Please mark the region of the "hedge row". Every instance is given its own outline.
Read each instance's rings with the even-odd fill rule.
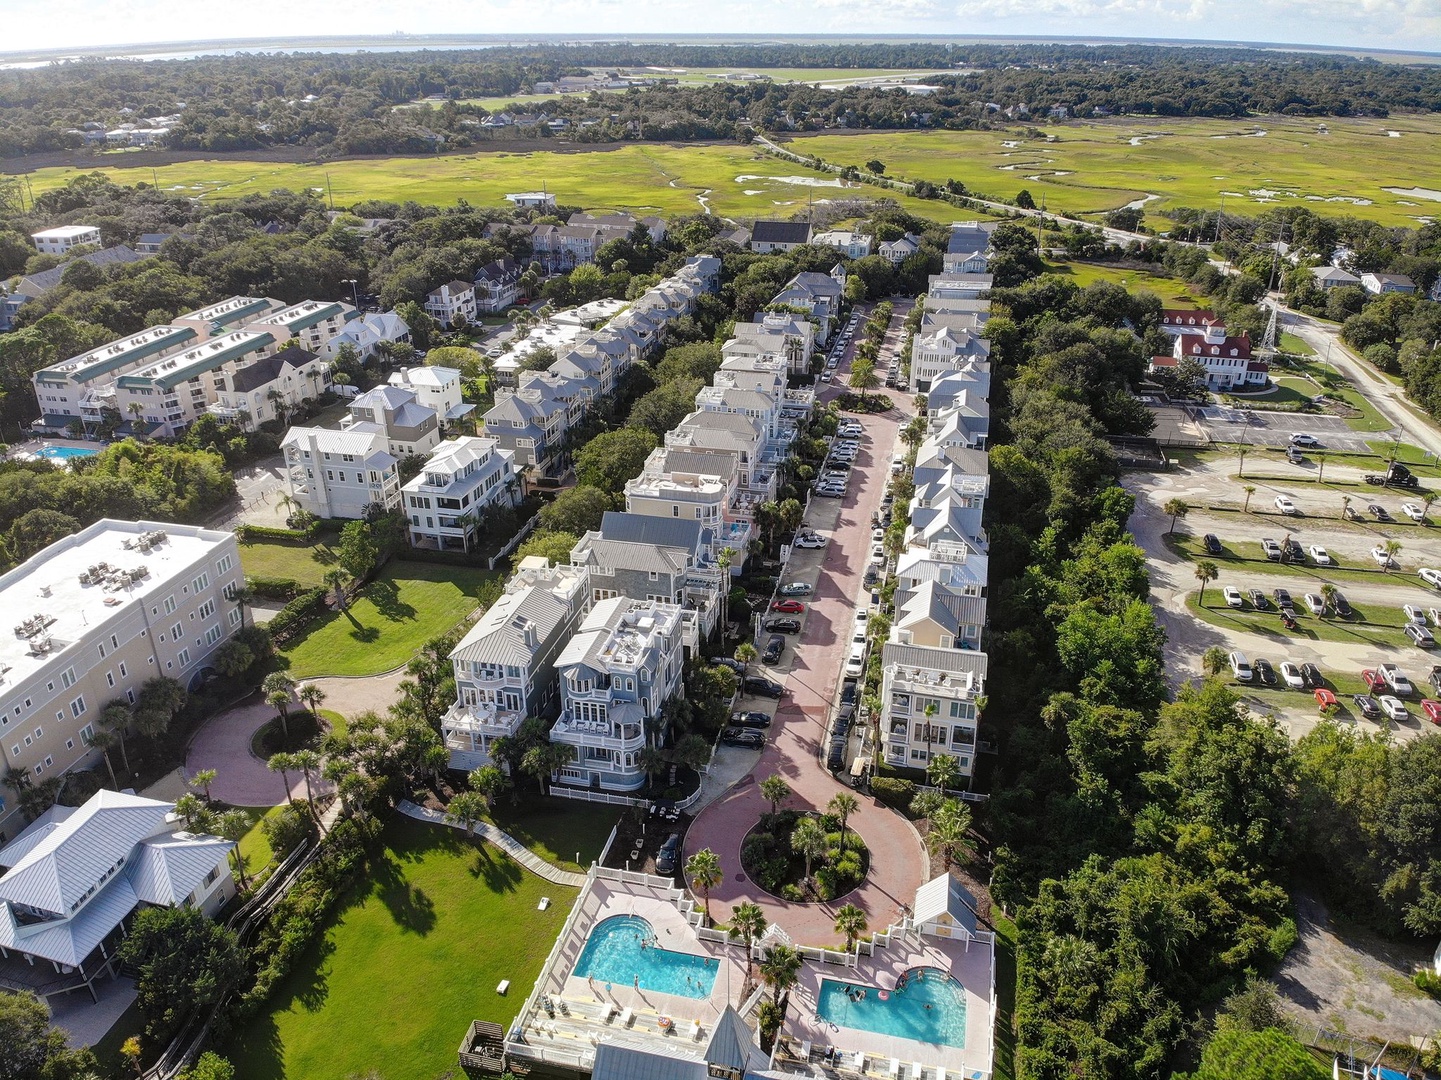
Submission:
[[[249,524],[242,524],[236,527],[235,531],[238,541],[245,543],[261,539],[287,541],[298,543],[308,543],[320,532],[321,524],[317,521],[305,530],[296,530],[287,528]]]
[[[326,600],[330,590],[322,587],[317,587],[304,592],[287,603],[266,626],[277,645],[283,643],[310,624],[326,610]]]
[[[252,576],[247,578],[247,587],[256,598],[288,601],[299,595],[305,589],[302,584],[292,579],[259,577]]]
[[[903,812],[907,810],[916,792],[916,785],[909,780],[879,776],[872,779],[870,784],[872,793],[878,800]]]

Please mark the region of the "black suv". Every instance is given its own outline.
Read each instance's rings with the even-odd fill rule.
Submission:
[[[678,862],[681,838],[679,833],[672,833],[665,841],[656,857],[656,873],[663,875],[670,875],[675,873]]]
[[[1348,618],[1354,614],[1354,610],[1344,596],[1340,591],[1335,591],[1332,598],[1334,611],[1339,617]]]
[[[785,638],[779,634],[773,634],[769,639],[762,654],[762,662],[771,665],[776,664],[780,659],[785,647]]]
[[[1223,549],[1221,543],[1217,537],[1213,534],[1204,534],[1203,541],[1204,546],[1209,555],[1221,555]]]
[[[783,688],[781,684],[763,676],[753,675],[747,677],[744,681],[744,688],[746,693],[758,696],[764,696],[778,699],[782,696]]]

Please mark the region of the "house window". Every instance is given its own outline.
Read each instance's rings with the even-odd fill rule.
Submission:
[[[77,719],[86,712],[86,705],[83,696],[79,696],[70,703],[70,708],[73,718]]]
[[[122,678],[127,677],[128,674],[126,665],[124,662],[120,662],[118,666],[119,673]]]
[[[167,597],[164,602],[165,613],[168,614],[173,613],[176,609],[176,603],[173,595]]]
[[[106,675],[107,686],[113,688],[115,685],[115,681],[113,672],[107,670]]]
[[[197,610],[197,614],[203,619],[207,619],[213,615],[216,609],[216,605],[214,599],[209,599]]]
[[[230,570],[233,564],[232,557],[227,554],[218,561],[217,566],[217,573],[224,574]]]
[[[88,724],[79,730],[78,735],[82,742],[88,743],[92,741],[94,736],[94,732],[93,725]]]
[[[217,625],[209,628],[205,635],[205,643],[208,645],[214,644],[222,635],[223,631],[221,627]]]
[[[187,665],[190,661],[190,657],[189,648],[181,649],[177,657],[182,666]],[[170,665],[167,662],[167,669]]]
[[[177,623],[170,629],[170,634],[172,641],[178,641],[182,635],[182,624]]]
[[[73,666],[64,670],[61,675],[62,686],[67,689],[74,685],[77,680]]]

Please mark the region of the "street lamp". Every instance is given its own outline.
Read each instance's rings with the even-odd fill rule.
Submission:
[[[354,306],[359,309],[358,294],[358,283],[357,279],[341,279],[340,284],[350,284],[352,287],[352,294]]]

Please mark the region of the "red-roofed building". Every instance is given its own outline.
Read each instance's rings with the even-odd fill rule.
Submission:
[[[1221,319],[1213,312],[1204,310],[1168,310],[1163,310],[1161,328],[1172,335],[1205,334],[1213,327],[1222,327]]]
[[[1234,337],[1226,336],[1224,328],[1218,323],[1212,323],[1202,335],[1184,331],[1177,336],[1172,358],[1152,358],[1151,369],[1174,366],[1181,358],[1192,358],[1202,363],[1206,368],[1208,388],[1217,391],[1240,389],[1259,390],[1269,382],[1269,364],[1266,360],[1253,358],[1251,342],[1245,333]]]

